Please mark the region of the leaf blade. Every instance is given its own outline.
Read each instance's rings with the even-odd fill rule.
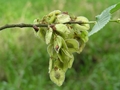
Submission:
[[[116,8],[114,8],[109,12],[113,13],[120,9],[120,2],[114,7]]]
[[[94,35],[93,34],[98,32],[100,30],[110,21],[111,15],[111,14],[119,9],[120,9],[120,3],[113,5],[104,10],[103,11],[100,15],[96,16],[97,22],[89,33],[88,36]]]

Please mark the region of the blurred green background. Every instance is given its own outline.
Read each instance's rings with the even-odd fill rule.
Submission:
[[[115,23],[110,23],[105,26],[101,31],[90,37],[88,42],[85,48],[81,54],[75,54],[75,59],[73,67],[67,71],[66,75],[66,79],[64,83],[61,87],[56,86],[49,78],[48,69],[48,65],[49,57],[47,52],[45,43],[40,40],[41,39],[36,38],[32,29],[33,28],[24,28],[20,29],[20,28],[7,29],[0,32],[0,90],[120,90],[120,25]],[[99,14],[106,8],[120,1],[118,0],[63,0],[10,0],[4,1],[6,0],[0,0],[0,26],[7,24],[18,23],[24,22],[25,23],[33,23],[34,19],[41,18],[45,15],[54,10],[58,9],[62,11],[67,11],[71,14],[78,16],[80,15],[85,16],[90,20],[95,20],[95,16]],[[120,9],[118,12],[114,13],[112,19],[120,18]]]

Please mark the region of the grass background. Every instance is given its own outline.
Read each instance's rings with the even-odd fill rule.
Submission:
[[[119,61],[120,55],[120,25],[115,23],[110,23],[105,27],[101,31],[90,37],[90,38],[85,48],[81,54],[75,54],[75,59],[74,63],[73,68],[68,70],[66,74],[66,79],[64,83],[61,87],[56,86],[49,78],[48,71],[48,62],[49,58],[48,54],[46,50],[46,46],[44,42],[34,36],[33,30],[30,28],[25,28],[19,29],[21,28],[7,29],[0,32],[0,90],[120,90],[120,59]],[[106,8],[120,1],[118,0],[99,0],[101,1],[93,0],[7,0],[9,1],[0,0],[0,26],[7,24],[18,23],[24,22],[25,23],[33,23],[33,20],[37,18],[41,18],[45,15],[54,10],[58,9],[62,11],[66,11],[77,16],[81,15],[86,17],[90,20],[95,20],[95,16],[99,14]],[[112,19],[120,18],[120,10],[113,15]]]

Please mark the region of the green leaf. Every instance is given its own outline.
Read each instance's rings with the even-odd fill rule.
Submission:
[[[116,4],[115,8],[114,8],[109,12],[113,13],[120,9],[120,2],[117,4]]]
[[[104,10],[100,15],[96,16],[97,21],[93,28],[92,29],[89,33],[89,37],[90,36],[102,29],[110,20],[111,16],[111,14],[119,9],[120,9],[120,3],[113,5]]]

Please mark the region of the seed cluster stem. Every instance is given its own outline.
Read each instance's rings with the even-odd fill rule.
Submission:
[[[33,28],[34,26],[41,27],[48,27],[48,25],[46,24],[31,24],[22,23],[18,24],[8,24],[0,27],[0,31],[8,28],[16,28],[14,27],[23,28],[27,28],[25,27],[29,28]],[[95,21],[84,22],[82,22],[78,21],[80,22],[71,21],[69,22],[63,23],[66,24],[92,24],[93,23],[94,25]],[[55,24],[57,24],[56,22]]]
[[[48,27],[48,24],[31,24],[22,23],[18,24],[7,24],[3,26],[0,27],[0,31],[1,31],[8,28],[16,28],[14,27],[23,28],[33,28],[34,26],[39,27]],[[71,22],[62,23],[65,24],[96,24],[98,22],[94,21],[84,22],[79,21],[75,22],[77,21],[69,21]],[[110,20],[110,22],[116,22],[120,21],[120,20]],[[55,24],[57,24],[56,22]],[[53,24],[52,23],[52,25],[53,25]]]

